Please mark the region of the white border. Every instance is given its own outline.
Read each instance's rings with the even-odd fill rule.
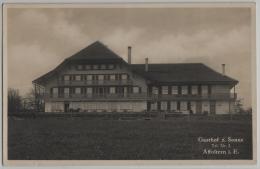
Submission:
[[[228,3],[233,2],[255,2],[256,4],[256,31],[257,29],[256,36],[256,44],[257,48],[256,51],[257,77],[257,87],[259,86],[259,82],[260,82],[258,73],[260,68],[258,66],[260,65],[259,52],[259,41],[260,39],[259,28],[260,19],[259,4],[257,1],[251,0],[245,0],[241,1],[235,0],[214,0],[216,1],[208,0],[201,1],[191,0],[184,0],[180,1],[168,0],[158,1],[160,0],[144,0],[140,1],[136,0],[130,0],[126,1],[122,0],[79,0],[75,1],[69,0],[17,0],[7,0],[3,3],[53,3],[51,4],[56,3],[60,4],[65,3],[110,3],[134,3],[136,2],[141,3],[139,2],[145,3],[172,2],[177,3],[181,2],[190,3],[195,3],[204,2],[202,3],[215,2],[213,3],[220,2]],[[144,165],[140,166],[88,166],[88,168],[144,168],[160,168],[164,169],[169,168],[179,168],[186,169],[191,168],[202,169],[206,168],[209,169],[222,168],[231,169],[235,168],[252,169],[260,168],[259,161],[260,161],[259,152],[260,154],[259,144],[257,147],[257,161],[258,161],[257,165],[226,165],[228,166],[219,165],[213,166],[215,165],[203,165],[193,166],[189,165],[189,166],[185,165],[177,166],[179,165],[165,166],[166,165],[160,166],[161,165],[151,166]],[[257,110],[259,110],[260,106],[259,107],[260,103],[259,99],[257,99]],[[73,168],[86,168],[86,166],[73,166]],[[2,110],[2,97],[0,97],[0,107]],[[3,77],[2,78],[2,72],[0,76],[1,77],[1,81],[0,86],[2,90],[2,81]],[[259,143],[260,139],[259,134],[257,134],[257,143]],[[62,168],[72,168],[72,166],[62,166]],[[0,61],[0,67],[2,71],[2,58]],[[259,90],[257,90],[257,98],[259,98],[259,94],[260,94]],[[257,117],[257,121],[259,122],[260,118],[258,113],[257,111],[258,116]],[[260,131],[259,128],[259,124],[258,122],[257,124],[257,130]],[[61,168],[59,167],[50,167],[50,166],[46,168]],[[2,8],[1,10],[1,14],[0,15],[2,21]],[[0,116],[0,120],[2,123],[2,116]],[[10,168],[18,168],[18,167],[7,167]],[[0,93],[1,95],[3,94],[1,89]],[[44,168],[39,166],[36,168]],[[0,1],[1,5],[3,2],[4,1]],[[2,45],[0,48],[2,52]],[[2,160],[2,153],[0,156]],[[2,34],[0,36],[2,40]],[[0,27],[2,33],[2,27],[1,28]],[[1,133],[2,135],[2,131],[1,129]],[[1,147],[2,149],[2,145],[1,143]],[[20,167],[19,168],[23,168],[24,167]]]

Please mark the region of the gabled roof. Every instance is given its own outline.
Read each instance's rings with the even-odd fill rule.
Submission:
[[[75,61],[83,64],[85,60],[88,63],[94,61],[103,62],[107,61],[112,62],[120,62],[128,66],[134,72],[153,82],[158,83],[210,83],[217,84],[221,83],[228,84],[237,84],[238,81],[230,77],[221,74],[201,63],[172,64],[149,64],[149,71],[146,73],[144,64],[132,64],[130,65],[127,63],[120,57],[99,41],[97,41],[92,44],[68,58],[66,59],[59,65],[54,69],[33,81],[33,83],[41,84],[50,78],[55,74],[61,70],[68,64]]]
[[[201,63],[186,63],[184,64],[149,64],[148,67],[148,72],[145,71],[145,65],[143,64],[132,64],[131,67],[133,71],[150,80],[153,82],[178,83],[182,82],[193,83],[207,82],[210,83],[230,83],[234,84],[238,83],[238,81],[232,78],[217,72],[205,65]]]
[[[83,60],[81,59],[88,60],[98,60],[107,59],[105,60],[114,59],[121,59],[119,60],[123,59],[115,53],[102,43],[98,41],[97,41],[93,43],[75,54],[68,58],[70,60]]]
[[[125,64],[127,64],[122,58],[112,51],[106,46],[102,43],[98,41],[96,41],[85,48],[66,59],[60,64],[55,68],[49,72],[34,80],[33,83],[39,83],[39,84],[44,81],[51,77],[65,66],[67,63],[77,61],[81,63],[88,62],[97,61],[103,62],[108,61],[113,62],[117,61],[122,62]]]

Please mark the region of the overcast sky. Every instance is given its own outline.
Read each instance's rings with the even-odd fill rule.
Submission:
[[[244,103],[247,107],[251,105],[251,59],[251,48],[250,44],[251,40],[251,15],[250,8],[136,8],[79,8],[9,8],[7,12],[8,36],[7,40],[8,50],[8,83],[9,87],[18,88],[22,94],[26,93],[32,86],[32,80],[46,73],[55,67],[66,58],[92,43],[98,40],[102,42],[125,59],[127,58],[127,46],[132,45],[132,63],[144,63],[144,58],[149,57],[149,63],[186,63],[201,62],[220,72],[222,63],[226,63],[226,74],[240,81],[236,88],[239,96],[244,99]]]

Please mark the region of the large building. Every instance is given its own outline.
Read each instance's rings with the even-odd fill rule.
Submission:
[[[160,111],[190,113],[226,114],[235,112],[234,105],[236,100],[235,85],[239,82],[225,75],[225,65],[223,64],[223,72],[219,73],[201,63],[165,64],[148,64],[148,58],[144,59],[144,64],[131,64],[131,47],[128,47],[128,63],[100,42],[97,41],[65,60],[53,70],[33,81],[34,87],[44,89],[44,96],[45,112],[131,112]]]

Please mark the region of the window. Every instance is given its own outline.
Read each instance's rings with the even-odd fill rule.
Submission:
[[[93,65],[93,69],[96,70],[100,67],[97,65]]]
[[[92,81],[92,75],[87,75],[86,78],[87,81]]]
[[[139,87],[133,87],[133,93],[139,93]]]
[[[157,102],[153,102],[155,103],[151,103],[151,110],[157,110]]]
[[[115,80],[115,75],[110,75],[110,80]]]
[[[172,93],[173,95],[177,95],[178,93],[178,86],[172,86]]]
[[[58,88],[53,88],[52,93],[54,94],[58,94]]]
[[[127,74],[122,74],[121,79],[123,80],[127,80]]]
[[[81,75],[76,75],[75,78],[76,81],[80,81],[81,79]]]
[[[100,69],[104,69],[102,70],[106,69],[106,65],[104,64],[102,64],[100,68]]]
[[[91,65],[85,65],[85,68],[86,70],[90,70],[91,69]]]
[[[114,69],[115,67],[115,65],[111,64],[109,64],[108,67],[108,69]]]
[[[69,88],[64,88],[64,96],[65,98],[69,97]]]
[[[115,94],[115,87],[110,87],[110,94]]]
[[[75,87],[75,94],[81,94],[81,88],[77,87],[76,89]]]
[[[78,70],[82,70],[83,69],[83,65],[77,65],[77,68]]]
[[[201,91],[202,95],[207,95],[208,93],[208,86],[203,85],[202,87],[201,85]]]
[[[188,93],[188,86],[182,86],[182,95],[187,95]]]
[[[158,88],[156,87],[152,87],[152,94],[158,94]]]
[[[162,86],[162,94],[168,94],[168,86]]]
[[[104,79],[104,75],[98,75],[98,80],[103,81]]]
[[[197,95],[198,93],[198,86],[193,85],[192,88],[191,94],[193,95]]]
[[[64,75],[64,79],[65,81],[69,81],[70,80],[70,76],[68,75]]]
[[[180,109],[183,110],[187,110],[188,105],[187,107],[187,101],[181,101],[180,105]]]
[[[167,102],[166,101],[162,101],[161,104],[161,110],[167,110]]]
[[[170,109],[173,110],[177,110],[177,102],[175,101],[171,101],[170,104]]]
[[[52,93],[53,97],[58,97],[58,88],[52,88]]]
[[[87,88],[86,93],[88,94],[92,94],[92,88],[88,87],[90,88]]]

